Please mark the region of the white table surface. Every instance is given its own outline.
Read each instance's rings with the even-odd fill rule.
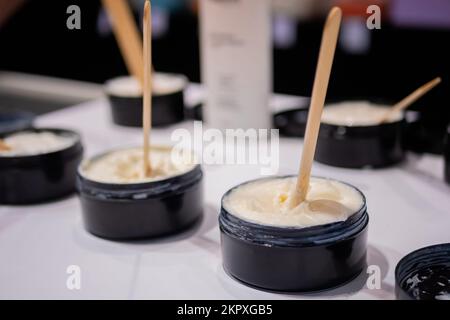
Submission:
[[[443,182],[443,157],[409,155],[408,160],[400,166],[381,170],[353,170],[336,168],[314,163],[313,173],[346,181],[360,188],[367,197],[370,217],[369,230],[368,263],[381,267],[382,280],[381,289],[370,290],[365,284],[368,275],[364,273],[352,282],[337,289],[313,294],[277,294],[252,289],[228,277],[222,269],[218,224],[219,201],[223,193],[234,185],[259,176],[259,166],[204,166],[205,178],[205,207],[203,219],[195,228],[177,236],[151,241],[127,242],[112,242],[92,236],[83,229],[78,199],[75,195],[55,202],[30,206],[0,206],[0,298],[7,299],[196,299],[312,299],[316,298],[373,299],[394,299],[394,269],[400,258],[412,250],[432,244],[450,242],[450,187]],[[52,126],[72,128],[82,134],[86,157],[114,147],[141,143],[140,129],[120,127],[112,124],[107,100],[97,100],[42,116],[37,121],[38,126]],[[297,173],[303,140],[282,138],[280,142],[280,174]],[[70,265],[78,265],[81,269],[81,290],[69,290],[66,286],[67,275],[66,268]],[[156,143],[170,143],[170,133],[175,128],[184,127],[192,130],[193,122],[185,122],[176,126],[154,130],[152,140]],[[278,104],[290,101],[281,99],[274,102],[276,109]]]

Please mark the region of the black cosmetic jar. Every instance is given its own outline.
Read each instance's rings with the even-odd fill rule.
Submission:
[[[450,299],[450,243],[435,245],[419,249],[405,256],[397,265],[395,271],[395,288],[396,298],[400,300],[429,300]]]
[[[22,132],[49,132],[59,135],[73,138],[74,143],[63,149],[50,152],[33,155],[15,156],[0,156],[0,203],[5,204],[29,204],[42,202],[59,198],[69,194],[75,191],[76,174],[78,166],[81,161],[83,153],[83,149],[80,137],[77,133],[68,130],[51,128],[41,128],[37,129],[33,128]],[[4,139],[9,134],[0,136]],[[18,133],[23,131],[13,132]]]
[[[321,124],[315,156],[315,160],[321,163],[337,167],[352,168],[363,168],[368,167],[377,168],[386,167],[401,162],[404,158],[404,151],[402,145],[402,135],[403,121],[396,121],[398,122],[387,123],[371,126],[341,126],[323,123]]]
[[[258,288],[273,291],[280,291],[301,292],[322,290],[338,286],[351,280],[361,273],[366,266],[368,216],[365,197],[361,193],[363,200],[363,206],[345,221],[303,228],[271,226],[253,223],[239,218],[227,211],[224,205],[224,200],[232,191],[253,180],[237,186],[226,193],[222,199],[222,204],[219,218],[223,264],[225,270],[229,275],[246,284]]]
[[[448,184],[450,184],[450,125],[447,129],[446,137],[445,139],[444,156],[445,166],[444,164],[445,170],[445,179]]]
[[[352,126],[333,124],[322,122],[319,133],[315,156],[315,160],[321,163],[337,167],[352,168],[378,168],[390,166],[400,162],[404,159],[405,153],[403,145],[403,133],[405,129],[405,120],[403,118],[397,121],[389,122],[376,125]],[[331,105],[324,108],[333,108]]]
[[[173,77],[184,83],[181,87],[176,90],[170,91],[163,93],[157,93],[153,92],[152,97],[152,126],[164,126],[174,124],[185,120],[184,94],[184,90],[187,85],[187,79],[181,75],[172,75],[166,74],[165,77]],[[106,83],[106,93],[110,103],[112,114],[112,118],[114,123],[121,126],[142,127],[142,111],[143,101],[141,93],[131,94],[125,94],[117,92],[117,90],[112,89],[114,81],[126,79],[128,77],[121,77],[110,80]]]
[[[77,187],[82,208],[82,214],[86,230],[95,235],[104,238],[116,240],[151,238],[173,234],[185,230],[201,218],[203,211],[203,195],[202,182],[203,174],[200,165],[196,165],[193,169],[185,173],[162,180],[148,182],[120,184],[93,181],[83,176],[82,171],[83,164],[79,167],[77,179]],[[90,159],[94,161],[105,155],[106,153]]]

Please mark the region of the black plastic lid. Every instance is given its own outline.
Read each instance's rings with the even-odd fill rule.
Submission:
[[[437,267],[446,269],[447,275],[450,271],[450,243],[443,244],[439,244],[426,247],[413,251],[401,259],[397,265],[395,271],[396,289],[401,291],[400,296],[408,296],[412,299],[429,299],[432,292],[426,292],[433,286],[438,284],[432,279],[428,279],[428,283],[423,282],[424,279],[419,279],[423,285],[427,285],[425,289],[419,287],[415,288],[411,287],[412,282],[414,277],[424,271],[428,273],[433,271],[432,269]],[[450,291],[450,278],[447,278],[447,283],[437,287],[438,289]],[[443,282],[444,279],[440,279],[439,282]]]

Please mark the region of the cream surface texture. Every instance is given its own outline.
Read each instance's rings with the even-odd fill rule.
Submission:
[[[352,102],[344,102],[328,105],[324,108],[321,120],[323,123],[344,126],[371,126],[379,124],[380,120],[386,113],[388,106],[379,105],[364,101],[356,101]],[[402,112],[396,112],[389,118],[387,122],[393,122],[401,120],[403,116]]]
[[[22,156],[28,156],[48,153],[64,149],[75,143],[75,138],[70,136],[56,134],[52,132],[29,132],[26,131],[17,133],[10,135],[3,139],[3,141],[9,148],[9,150],[0,150],[0,156],[9,157]]]
[[[184,76],[180,75],[161,73],[154,73],[153,78],[152,89],[153,95],[162,95],[169,94],[183,90],[187,84],[187,80]],[[109,80],[106,84],[106,90],[108,94],[123,97],[137,97],[142,96],[142,90],[136,78],[129,76],[124,76]]]
[[[99,158],[83,162],[81,169],[81,174],[87,179],[99,182],[118,184],[128,184],[148,182],[161,180],[180,175],[189,171],[195,167],[195,162],[189,156],[171,157],[172,148],[168,147],[154,147],[151,148],[149,157],[152,170],[150,176],[145,176],[143,168],[143,153],[142,148],[134,148],[117,150],[107,153]]]
[[[359,191],[349,185],[333,180],[318,178],[311,178],[306,201],[293,208],[291,204],[291,196],[296,184],[296,178],[289,177],[258,180],[244,184],[232,190],[229,195],[224,198],[223,205],[228,212],[247,221],[264,225],[288,227],[306,227],[326,224],[335,222],[344,221],[363,207],[364,201]]]

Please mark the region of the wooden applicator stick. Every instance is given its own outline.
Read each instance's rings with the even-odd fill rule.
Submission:
[[[300,168],[295,191],[291,201],[291,207],[295,207],[305,200],[308,191],[312,166],[314,156],[317,142],[323,108],[326,96],[334,55],[337,42],[342,15],[341,9],[337,7],[333,7],[328,16],[324,27],[321,44],[318,62],[313,89],[310,106],[301,161]]]
[[[126,0],[102,0],[103,5],[108,13],[111,20],[112,27],[127,68],[130,75],[133,75],[143,87],[143,58],[141,37],[132,13],[130,8]]]
[[[0,140],[0,151],[7,151],[11,150],[11,147],[7,144],[1,139]]]
[[[149,159],[150,144],[152,105],[152,53],[151,48],[152,34],[151,22],[152,24],[151,15],[151,5],[149,0],[145,1],[144,14],[143,39],[144,47],[143,45],[144,59],[144,73],[143,100],[143,152],[144,176],[150,176],[152,171],[151,166],[150,157]]]
[[[424,95],[436,86],[441,82],[441,78],[439,77],[434,79],[423,85],[389,109],[380,119],[380,123],[383,123],[389,120],[392,115],[400,111],[405,109]]]

